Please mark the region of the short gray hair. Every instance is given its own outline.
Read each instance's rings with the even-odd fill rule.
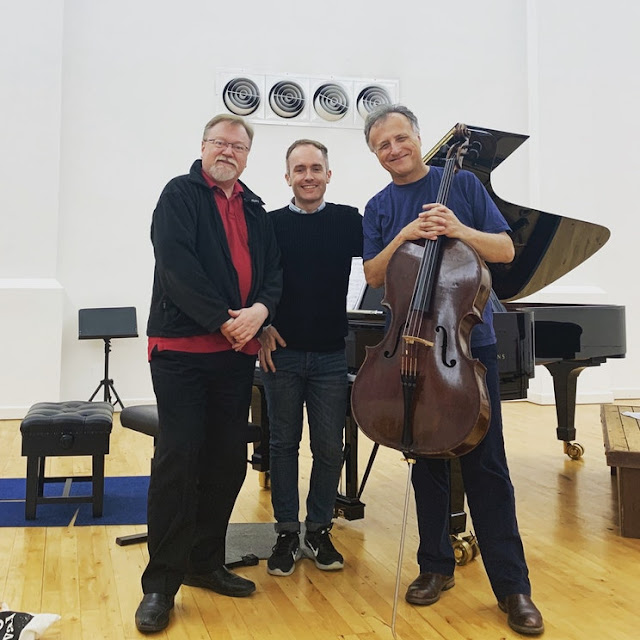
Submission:
[[[203,140],[205,140],[210,129],[221,122],[227,122],[242,126],[245,130],[249,138],[251,144],[253,139],[254,133],[252,126],[245,121],[242,117],[232,114],[218,114],[208,121],[204,128],[203,135]]]
[[[365,140],[372,151],[369,139],[372,127],[379,122],[385,120],[390,114],[395,113],[401,114],[407,118],[411,124],[412,128],[418,136],[420,133],[419,124],[417,118],[414,113],[405,106],[401,104],[383,104],[378,106],[368,114],[365,121],[364,130]]]

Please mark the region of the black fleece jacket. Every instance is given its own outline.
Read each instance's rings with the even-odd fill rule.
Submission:
[[[229,317],[227,310],[242,308],[237,274],[233,265],[224,229],[212,191],[203,177],[201,159],[193,163],[189,174],[173,178],[163,190],[153,215],[151,234],[156,263],[147,335],[157,337],[183,337],[216,332]],[[270,313],[265,324],[270,322],[281,294],[282,280],[279,251],[270,220],[264,209],[262,200],[242,183],[244,189],[243,198],[252,268],[252,284],[245,306],[249,307],[256,302],[262,302]]]

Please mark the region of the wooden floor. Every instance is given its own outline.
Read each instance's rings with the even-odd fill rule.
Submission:
[[[605,463],[598,405],[581,405],[577,409],[578,440],[587,450],[581,462],[568,459],[555,439],[555,409],[522,402],[504,403],[505,436],[518,505],[519,520],[530,569],[534,598],[545,618],[547,640],[638,638],[640,599],[640,540],[622,538],[617,534],[615,486]],[[252,640],[315,639],[367,640],[392,638],[390,626],[407,467],[398,452],[381,450],[364,494],[365,518],[359,521],[338,520],[333,528],[334,542],[346,557],[344,571],[323,573],[308,560],[299,561],[295,574],[284,579],[267,575],[264,560],[258,566],[237,570],[257,583],[257,592],[250,598],[231,599],[187,586],[180,589],[169,629],[153,637],[173,639]],[[0,528],[0,600],[21,611],[59,613],[62,617],[43,637],[50,640],[133,639],[143,637],[135,630],[134,613],[141,597],[140,576],[147,560],[146,546],[117,547],[115,536],[145,528],[92,526],[61,528]],[[417,574],[415,517],[411,507],[408,525],[396,630],[400,639],[495,640],[521,637],[510,630],[493,597],[480,558],[456,570],[456,586],[431,607],[413,607],[401,599],[407,586]],[[152,444],[148,437],[123,429],[115,422],[106,475],[140,475],[148,472]],[[257,473],[250,470],[232,519],[236,522],[271,521],[270,493],[259,486]],[[19,421],[0,421],[0,477],[25,477],[25,459],[20,456]],[[88,471],[86,458],[55,459],[55,473]],[[309,458],[303,454],[301,486],[308,481]],[[362,469],[371,445],[362,437]]]

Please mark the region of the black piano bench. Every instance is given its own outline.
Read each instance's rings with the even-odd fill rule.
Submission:
[[[51,503],[93,503],[93,517],[102,516],[104,492],[104,458],[109,452],[109,443],[113,417],[113,406],[107,402],[68,401],[64,402],[44,402],[33,405],[21,423],[22,445],[22,455],[27,457],[27,470],[25,516],[27,520],[35,519],[37,505]],[[92,456],[92,476],[45,477],[45,459],[53,456]],[[69,490],[72,480],[92,482],[92,494],[88,496],[69,496]],[[44,485],[53,482],[67,482],[62,496],[44,496]]]
[[[623,412],[640,413],[640,407],[608,405],[601,405],[601,419],[603,430],[605,452],[607,463],[616,475],[618,496],[618,508],[620,533],[623,537],[640,538],[640,421],[631,416],[622,415]]]

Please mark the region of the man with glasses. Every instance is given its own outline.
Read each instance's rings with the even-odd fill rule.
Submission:
[[[283,291],[274,322],[260,335],[261,349],[259,355],[269,414],[271,491],[277,540],[267,564],[267,573],[278,576],[290,576],[303,552],[313,560],[318,568],[325,571],[342,569],[344,558],[334,547],[330,533],[342,461],[343,433],[346,413],[348,388],[345,342],[347,331],[346,298],[352,257],[362,255],[362,218],[354,207],[324,202],[324,195],[331,177],[326,146],[314,140],[302,139],[292,143],[286,154],[286,180],[293,191],[293,197],[288,206],[270,213],[282,256]],[[304,548],[300,544],[298,473],[298,455],[303,426],[303,404],[306,406],[313,463],[306,505]]]
[[[135,615],[137,630],[146,633],[162,631],[168,624],[176,593],[182,583],[234,597],[249,596],[255,589],[255,584],[225,569],[225,539],[229,518],[246,473],[246,433],[255,361],[259,346],[256,336],[272,316],[282,289],[277,242],[260,198],[238,180],[246,166],[254,130],[240,117],[222,114],[211,119],[204,128],[200,160],[195,160],[188,174],[172,179],[162,192],[153,215],[151,235],[155,256],[154,282],[147,330],[150,367],[158,407],[159,427],[148,496],[148,534],[149,562],[142,576],[143,598]]]
[[[440,236],[459,239],[471,245],[486,262],[510,263],[514,258],[514,250],[507,223],[478,179],[471,172],[459,171],[453,180],[446,206],[436,201],[444,170],[426,165],[422,159],[420,133],[416,116],[403,105],[382,105],[368,115],[364,129],[366,141],[382,167],[389,172],[392,182],[366,204],[364,218],[364,269],[367,282],[374,287],[384,286],[387,267],[394,252],[406,241],[430,242]],[[479,445],[460,459],[467,500],[485,567],[500,609],[508,614],[508,625],[520,634],[537,635],[545,631],[542,616],[532,600],[527,566],[516,519],[515,501],[503,443],[496,342],[490,302],[485,308],[482,323],[475,326],[471,335],[471,352],[486,368],[486,381],[491,407],[491,419],[487,434]],[[404,599],[415,605],[430,605],[438,601],[442,592],[454,587],[455,558],[449,537],[450,500],[449,467],[447,459],[417,459],[412,472],[420,540],[418,551],[419,575],[409,586]]]

